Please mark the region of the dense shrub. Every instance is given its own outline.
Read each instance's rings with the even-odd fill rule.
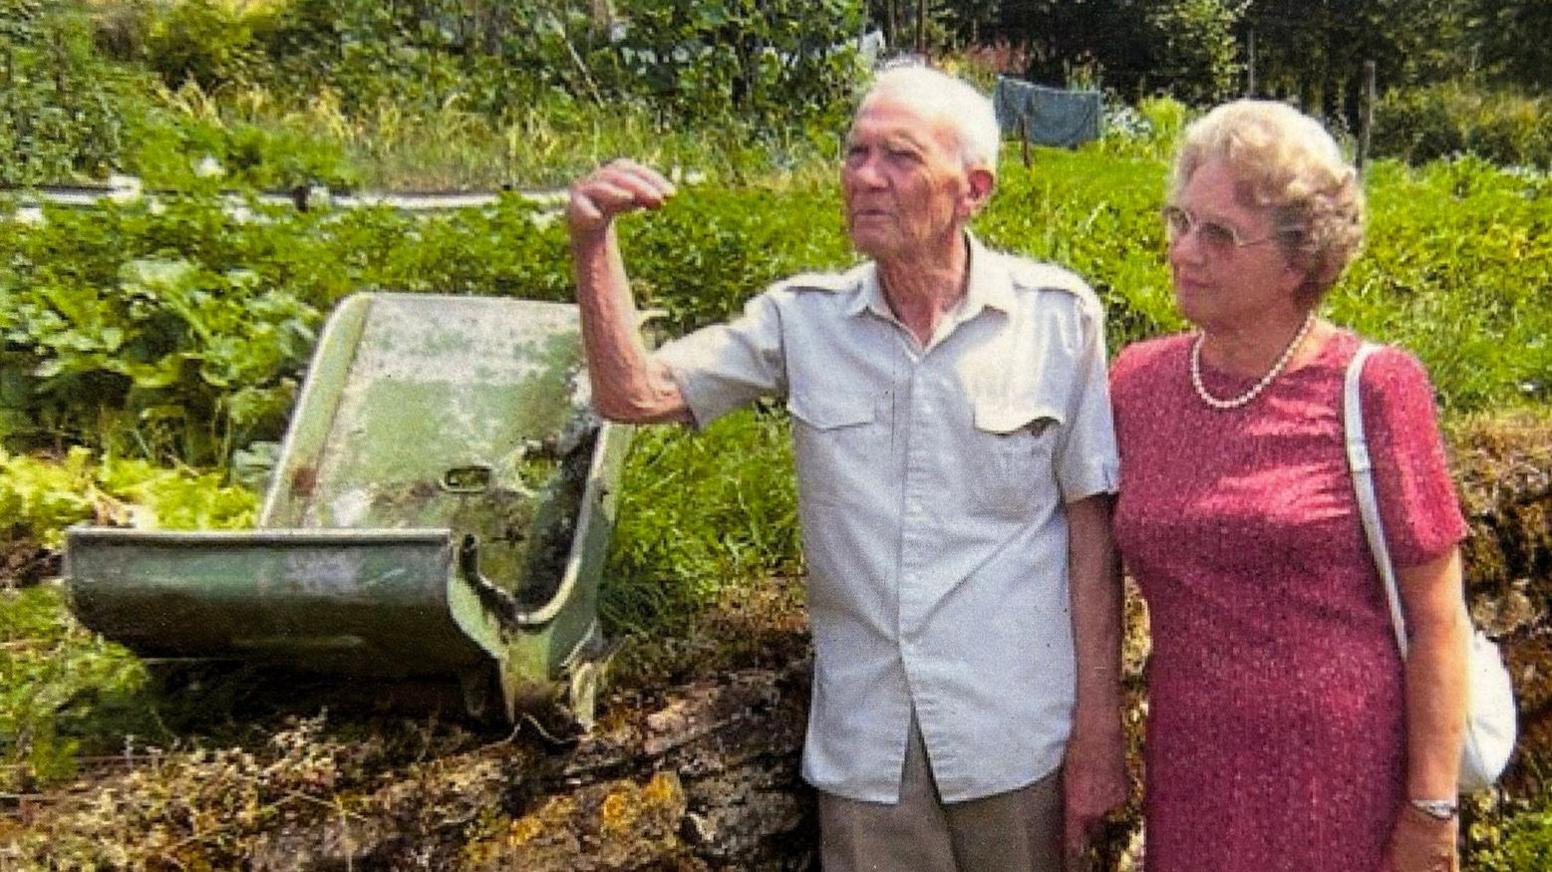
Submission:
[[[1522,872],[1552,868],[1552,790],[1544,790],[1538,802],[1529,803],[1516,815],[1509,817],[1493,826],[1493,837],[1491,846],[1479,852],[1475,858],[1484,872]]]
[[[332,214],[255,207],[256,221],[206,194],[88,211],[50,210],[43,225],[8,235],[0,246],[0,291],[11,303],[0,311],[0,365],[9,411],[0,420],[0,436],[19,446],[94,444],[202,465],[222,463],[247,441],[278,438],[322,316],[343,295],[366,286],[418,291],[506,293],[553,299],[566,295],[562,241],[555,229],[543,234],[529,219],[530,209],[514,199],[496,210],[458,212],[423,221],[382,208]]]
[[[1416,164],[1467,152],[1499,165],[1552,167],[1552,104],[1547,99],[1503,91],[1486,90],[1458,83],[1447,83],[1432,86],[1391,90],[1376,106],[1373,139],[1375,155],[1392,156]]]
[[[121,147],[123,122],[120,105],[125,88],[123,77],[96,56],[87,15],[75,3],[47,3],[40,0],[0,0],[0,185],[15,186],[66,180],[81,174],[101,174],[113,162]]]
[[[255,38],[255,30],[267,26],[269,13],[262,5],[257,12],[249,13],[239,6],[214,0],[181,0],[175,3],[146,8],[146,20],[141,26],[144,32],[143,57],[149,68],[171,86],[176,87],[192,81],[207,89],[234,82],[245,82],[259,70],[263,59],[262,47]]]
[[[139,105],[125,113],[128,144],[119,156],[123,170],[141,179],[147,188],[199,189],[208,177],[227,187],[262,190],[288,190],[304,184],[323,184],[335,190],[349,190],[359,185],[362,175],[339,139],[314,136],[296,126],[251,121],[222,111],[193,80],[176,91],[160,91],[155,104]]]

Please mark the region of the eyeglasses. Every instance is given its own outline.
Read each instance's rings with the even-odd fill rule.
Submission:
[[[1171,204],[1161,209],[1161,216],[1164,221],[1168,240],[1172,244],[1190,234],[1194,228],[1198,231],[1201,244],[1214,254],[1224,256],[1232,254],[1236,249],[1258,245],[1275,240],[1281,236],[1293,231],[1288,228],[1280,229],[1267,236],[1248,240],[1242,239],[1235,227],[1209,219],[1200,219],[1193,212]]]

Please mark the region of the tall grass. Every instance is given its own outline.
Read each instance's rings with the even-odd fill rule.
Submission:
[[[798,544],[795,485],[786,419],[767,408],[735,413],[697,434],[674,428],[650,428],[638,433],[621,487],[620,521],[599,608],[603,618],[617,632],[676,632],[722,592],[756,577],[800,574],[801,560]]]

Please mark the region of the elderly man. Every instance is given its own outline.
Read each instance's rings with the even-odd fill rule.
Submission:
[[[627,161],[612,162],[572,186],[567,214],[595,406],[603,416],[620,421],[705,423],[762,396],[783,396],[792,417],[816,666],[802,775],[819,790],[822,865],[828,870],[1055,870],[1078,851],[1103,814],[1125,798],[1119,695],[1120,587],[1109,529],[1109,498],[1117,481],[1100,303],[1073,274],[986,249],[966,229],[994,190],[998,130],[990,102],[970,85],[927,68],[896,68],[880,75],[861,103],[847,138],[841,176],[849,238],[871,260],[842,274],[798,276],[750,300],[742,318],[693,333],[650,354],[643,346],[612,221],[622,213],[661,206],[674,189],[659,173]]]

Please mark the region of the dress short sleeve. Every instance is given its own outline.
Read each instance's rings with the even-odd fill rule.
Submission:
[[[1433,388],[1423,367],[1411,354],[1388,346],[1374,355],[1365,366],[1361,385],[1365,424],[1382,519],[1392,560],[1399,567],[1415,566],[1441,557],[1469,533],[1448,467],[1443,441],[1438,427]]]

